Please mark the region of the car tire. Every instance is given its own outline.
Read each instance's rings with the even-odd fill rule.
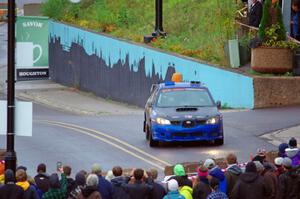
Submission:
[[[214,141],[215,145],[218,145],[219,146],[224,144],[224,138],[220,138],[222,139],[217,139]]]
[[[148,133],[150,134],[149,137],[150,137],[149,140],[149,146],[152,147],[157,147],[159,145],[159,141],[153,140],[153,138],[152,133]]]

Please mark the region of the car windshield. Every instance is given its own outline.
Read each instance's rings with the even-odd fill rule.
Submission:
[[[160,108],[167,107],[194,107],[209,106],[213,106],[214,104],[210,96],[207,91],[207,90],[203,89],[183,88],[175,88],[173,89],[165,89],[160,92],[157,101],[157,107],[162,107]]]

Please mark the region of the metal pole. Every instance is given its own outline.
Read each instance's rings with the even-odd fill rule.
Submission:
[[[15,0],[8,0],[8,47],[7,62],[8,66],[7,73],[7,150],[5,156],[5,169],[10,169],[14,171],[16,170],[16,153],[14,149],[14,124],[15,102],[15,17],[16,19],[15,12]]]
[[[163,20],[163,9],[162,0],[156,0],[156,5],[155,3],[156,9],[156,19],[155,28],[155,32],[159,32],[157,33],[163,32],[163,24],[162,26]]]

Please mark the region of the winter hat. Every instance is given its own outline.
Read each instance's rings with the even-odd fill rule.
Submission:
[[[264,170],[264,168],[263,164],[259,161],[253,161],[253,162],[255,165],[258,173],[259,172]]]
[[[222,170],[218,167],[217,167],[213,169],[209,172],[209,175],[216,178],[220,181],[223,181],[225,178],[225,176]]]
[[[183,166],[184,165],[178,164],[176,165],[175,166],[173,170],[174,174],[174,175],[179,176],[185,176],[186,175],[185,170]]]
[[[278,148],[280,154],[284,154],[285,153],[285,149],[289,147],[287,143],[281,143]]]
[[[106,180],[111,181],[115,176],[113,174],[112,170],[109,170],[106,175],[105,178]]]
[[[275,171],[275,167],[274,164],[273,164],[269,162],[264,162],[263,165],[264,169],[268,171]]]
[[[84,186],[86,182],[85,176],[83,172],[78,172],[75,177],[75,181],[77,185],[79,185]]]
[[[245,172],[250,172],[257,173],[257,169],[255,163],[253,162],[248,162],[246,166]]]
[[[282,166],[283,160],[283,158],[282,157],[278,157],[274,159],[274,162],[276,166]]]
[[[211,169],[214,167],[216,166],[214,165],[216,165],[214,160],[212,159],[206,159],[203,165],[210,170]]]
[[[52,173],[54,174],[51,174],[49,178],[49,182],[50,188],[57,189],[61,188],[60,187],[60,184],[58,176],[56,173]]]
[[[6,183],[11,182],[15,182],[14,172],[10,169],[7,169],[5,172],[5,177]]]
[[[167,184],[168,186],[168,190],[171,191],[177,191],[178,189],[178,182],[174,179],[170,179],[172,180],[169,180]]]
[[[27,171],[27,168],[26,167],[21,165],[22,166],[18,166],[16,169],[16,171],[20,170],[21,169],[25,171]]]
[[[287,168],[291,168],[292,166],[292,161],[289,157],[285,157],[284,159],[283,157],[282,165]]]
[[[289,147],[292,148],[296,148],[297,146],[297,141],[293,136],[289,141]]]
[[[93,164],[92,167],[91,171],[92,169],[92,173],[97,174],[101,174],[102,170],[99,164]]]
[[[197,172],[199,177],[207,177],[208,175],[208,171],[207,167],[206,167],[203,165],[197,168]]]
[[[95,174],[89,174],[86,180],[87,187],[88,186],[97,186],[99,182],[98,176]]]

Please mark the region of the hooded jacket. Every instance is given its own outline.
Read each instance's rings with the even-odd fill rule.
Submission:
[[[193,199],[206,199],[209,194],[211,193],[211,188],[210,190],[208,179],[205,177],[199,177],[199,182],[194,186],[193,191]]]
[[[44,193],[48,191],[50,185],[49,184],[49,175],[45,173],[40,173],[38,174],[34,177],[34,179],[36,184],[39,189]]]
[[[291,169],[292,170],[289,170],[279,176],[279,199],[287,199],[285,198],[292,199],[299,199],[300,197],[300,191],[299,193],[300,187],[300,179],[299,174],[296,173],[296,171]]]
[[[102,199],[101,195],[98,191],[96,186],[87,186],[83,188],[81,192],[80,194],[79,192],[78,199]]]
[[[268,199],[276,199],[278,194],[278,188],[279,190],[278,183],[278,179],[275,172],[273,168],[267,168],[266,164],[271,164],[269,163],[265,163],[265,171],[263,172],[263,176],[265,183],[269,188],[270,192]]]
[[[186,198],[177,191],[169,191],[171,192],[167,192],[169,193],[165,196],[164,197],[163,199],[184,199]]]
[[[147,183],[152,185],[153,187],[152,191],[151,192],[151,199],[161,199],[166,195],[166,191],[164,187],[162,185],[150,178],[148,178],[147,181]]]
[[[270,192],[264,181],[262,176],[255,172],[246,172],[240,175],[240,179],[236,184],[233,189],[232,194],[232,198],[237,199],[262,199],[268,196],[269,196]]]
[[[227,189],[227,185],[226,178],[223,172],[219,167],[217,167],[213,168],[211,171],[210,169],[209,175],[210,175],[218,179],[219,181],[219,191],[220,191],[226,194]]]
[[[112,198],[115,199],[129,199],[129,197],[127,193],[121,186],[123,183],[126,183],[126,179],[124,177],[120,176],[120,177],[113,178],[111,181],[112,186],[113,194]]]
[[[127,192],[130,198],[131,199],[150,199],[151,197],[151,191],[153,190],[153,186],[145,183],[140,180],[135,180],[133,184],[122,184],[123,189]]]
[[[296,166],[300,165],[300,152],[298,148],[288,148],[285,150],[286,152],[287,157],[291,158],[292,162],[292,166]]]
[[[193,189],[191,187],[187,186],[184,186],[180,188],[179,193],[185,197],[185,199],[193,199]]]
[[[14,174],[12,170],[8,169],[5,172],[5,177],[7,181],[6,185],[0,186],[0,199],[18,199],[23,198],[24,191],[21,187],[16,185],[14,182]]]
[[[174,179],[178,181],[178,179],[181,178],[179,181],[180,181],[184,184],[181,186],[190,186],[191,188],[193,187],[192,182],[192,181],[188,179],[188,175],[187,177],[184,167],[180,164],[179,164],[175,165],[175,166],[173,170],[175,176],[169,179]]]
[[[34,187],[30,185],[31,184],[27,181],[22,181],[24,182],[18,182],[15,184],[19,186],[24,190],[24,194],[23,199],[39,199],[39,197]]]
[[[241,168],[237,165],[236,164],[231,166],[230,166],[225,173],[226,180],[227,186],[226,194],[227,194],[229,198],[232,198],[232,191],[234,187],[234,186],[238,180],[240,175],[241,173],[242,175],[242,171]]]
[[[112,199],[112,187],[111,183],[102,176],[100,175],[98,175],[99,182],[98,185],[98,192],[102,195],[100,196],[104,199]]]

